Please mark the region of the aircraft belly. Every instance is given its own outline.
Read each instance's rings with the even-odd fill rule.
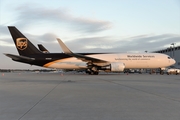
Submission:
[[[149,68],[149,65],[146,63],[131,63],[126,65],[125,63],[125,67],[131,69],[132,69],[135,68],[133,69],[140,68]]]
[[[52,63],[48,65],[45,65],[45,67],[53,68],[66,69],[81,69],[86,68],[87,64],[86,66],[86,63],[82,62],[54,62],[56,63]]]

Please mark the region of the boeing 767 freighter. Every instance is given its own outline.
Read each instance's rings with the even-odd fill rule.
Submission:
[[[25,63],[27,64],[40,66],[49,68],[68,69],[85,69],[87,74],[92,74],[96,75],[100,72],[98,71],[117,72],[121,72],[125,70],[126,69],[156,69],[158,68],[162,70],[169,66],[175,64],[175,60],[173,59],[169,56],[164,54],[156,53],[140,53],[142,54],[136,53],[73,53],[58,37],[57,39],[64,53],[44,53],[38,50],[16,27],[12,26],[8,26],[8,28],[14,41],[16,47],[20,55],[6,54],[5,55],[11,58],[15,61]]]

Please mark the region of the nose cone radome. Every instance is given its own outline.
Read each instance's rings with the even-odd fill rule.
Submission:
[[[176,62],[173,58],[171,62],[172,64],[173,66]]]

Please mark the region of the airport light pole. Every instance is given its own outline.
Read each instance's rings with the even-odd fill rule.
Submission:
[[[173,45],[173,58],[175,58],[174,49],[175,51],[175,43],[170,44]]]
[[[170,46],[170,55],[172,58],[172,46]]]

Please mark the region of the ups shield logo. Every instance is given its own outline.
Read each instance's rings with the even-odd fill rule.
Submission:
[[[28,42],[26,38],[17,38],[16,41],[16,45],[19,50],[25,50],[27,48]]]

